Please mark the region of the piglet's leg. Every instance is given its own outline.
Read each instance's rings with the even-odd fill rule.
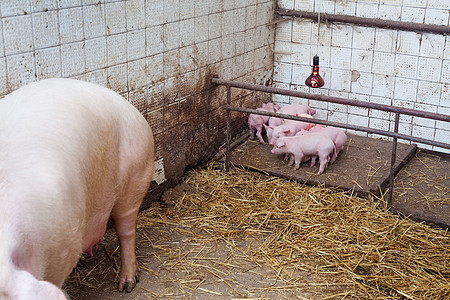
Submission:
[[[317,174],[318,175],[322,174],[327,167],[328,165],[329,160],[329,156],[327,155],[321,155],[323,156],[319,156],[319,160],[320,164],[319,170]]]
[[[262,136],[262,126],[257,128],[257,132],[256,134],[259,139],[259,140],[261,144],[265,144],[265,142]]]
[[[288,165],[290,166],[294,164],[294,154],[288,153],[286,154],[287,158],[288,160],[289,158],[289,162]]]
[[[295,163],[294,170],[295,170],[299,169],[301,162],[303,158],[303,155],[296,155],[292,154],[295,158],[294,157]]]
[[[312,168],[315,164],[316,160],[316,156],[312,156],[311,159],[311,166]]]

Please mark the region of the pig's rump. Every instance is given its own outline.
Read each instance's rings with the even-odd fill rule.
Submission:
[[[82,252],[88,252],[103,237],[110,214],[133,214],[138,209],[153,174],[153,139],[151,131],[143,116],[117,93],[90,83],[68,79],[49,79],[30,84],[21,88],[0,100],[0,232],[0,247],[5,247],[0,255],[0,265],[26,270],[39,280],[46,280],[60,287],[66,277],[72,270]],[[136,194],[130,195],[130,183]],[[0,270],[0,280],[4,275]]]

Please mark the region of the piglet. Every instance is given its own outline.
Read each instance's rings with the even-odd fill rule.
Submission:
[[[306,114],[313,115],[317,112],[313,109],[312,109],[308,106],[297,103],[293,103],[295,104],[291,104],[281,107],[279,111],[277,112],[284,114],[295,115]]]
[[[278,113],[286,114],[290,115],[299,116],[302,114],[308,114],[312,116],[316,113],[316,110],[312,109],[308,106],[303,105],[298,103],[293,103],[295,104],[291,104],[281,107],[278,111]],[[268,127],[265,127],[269,142],[271,140],[273,128],[282,124],[285,120],[281,118],[273,117],[269,117]]]
[[[253,114],[250,114],[248,119],[248,123],[250,131],[250,138],[254,140],[254,130],[256,130],[256,135],[259,139],[259,141],[263,144],[265,144],[264,140],[262,136],[262,131],[263,125],[267,124],[269,119],[269,116]],[[268,104],[263,104],[263,106],[262,107],[257,109],[257,110],[262,111],[273,112],[277,112],[280,108],[280,106],[272,103],[266,103]]]
[[[114,91],[91,83],[70,79],[47,79],[24,86],[0,100],[0,298],[13,299],[66,299],[61,287],[65,279],[75,267],[82,252],[91,253],[92,248],[101,240],[106,230],[108,220],[111,215],[120,243],[121,261],[118,289],[130,292],[137,283],[137,266],[135,247],[137,215],[142,201],[148,190],[154,170],[154,142],[152,132],[146,120],[135,107]]]
[[[342,129],[335,127],[330,126],[326,127],[321,126],[323,125],[317,124],[311,128],[307,131],[303,130],[296,134],[301,135],[311,133],[321,133],[326,135],[331,138],[335,145],[337,150],[336,155],[330,162],[330,163],[334,163],[335,159],[343,148],[347,140],[347,137],[345,133]]]
[[[284,119],[279,118],[275,117],[270,117],[268,122],[268,126],[264,125],[268,139],[269,142],[272,138],[273,128],[274,128],[280,125],[284,122]]]
[[[268,128],[272,129],[271,140],[270,138],[269,143],[272,147],[273,146],[278,138],[284,136],[293,136],[298,132],[302,130],[309,130],[313,125],[312,123],[300,121],[290,120],[286,120],[284,123],[276,127],[272,128],[268,127],[270,126],[265,126],[266,130]],[[302,117],[307,118],[312,118],[312,116],[305,113],[298,116]]]
[[[295,170],[299,169],[300,164],[310,158],[314,158],[318,156],[320,164],[319,168],[318,175],[322,174],[329,162],[331,157],[335,155],[336,151],[334,144],[328,136],[316,133],[314,134],[309,134],[301,136],[285,137],[280,137],[271,151],[272,153],[277,154],[289,153],[294,156],[295,166]]]

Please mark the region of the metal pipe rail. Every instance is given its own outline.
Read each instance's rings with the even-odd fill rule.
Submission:
[[[270,93],[290,96],[303,98],[340,104],[381,110],[389,112],[398,113],[419,117],[421,117],[450,122],[450,117],[449,115],[433,113],[429,112],[399,107],[381,104],[349,99],[328,96],[316,94],[312,94],[303,92],[265,86],[246,83],[238,82],[216,78],[212,78],[212,84],[222,85],[244,89],[252,90]]]
[[[230,118],[230,111],[235,111],[276,117],[338,127],[393,137],[393,143],[389,184],[389,193],[386,206],[390,206],[393,194],[395,170],[395,163],[397,147],[397,140],[398,138],[420,143],[432,145],[448,149],[450,149],[450,144],[439,142],[398,133],[399,121],[400,114],[405,114],[413,116],[433,119],[443,121],[450,122],[450,115],[439,114],[380,104],[321,95],[313,94],[270,87],[227,80],[212,77],[211,82],[217,85],[223,85],[227,87],[227,104],[221,107],[226,110],[227,127],[226,128],[227,141],[226,148],[226,170],[229,171],[230,159],[230,147],[231,141]],[[395,113],[394,132],[371,128],[334,122],[324,120],[304,118],[296,116],[237,107],[231,105],[231,87],[291,96],[341,104],[368,108],[386,111]]]
[[[425,32],[437,34],[443,34],[447,35],[450,34],[450,27],[445,25],[441,25],[425,24],[401,21],[385,20],[374,18],[368,18],[345,15],[341,15],[324,13],[320,13],[320,22],[334,22],[354,24],[356,25],[370,27],[386,28],[396,30],[419,32]],[[276,8],[275,13],[280,16],[293,17],[311,19],[315,21],[318,20],[318,13],[305,11],[292,10],[280,8]]]
[[[324,125],[337,127],[359,131],[363,131],[368,133],[382,135],[394,138],[402,139],[424,144],[428,144],[444,148],[450,149],[450,144],[439,142],[417,137],[415,137],[399,133],[367,127],[349,124],[345,124],[324,120],[307,118],[296,116],[277,113],[255,110],[257,109],[250,109],[233,106],[226,104],[221,107],[227,110],[242,112],[250,114],[256,114],[282,118],[284,119],[288,119],[307,122],[311,123]]]

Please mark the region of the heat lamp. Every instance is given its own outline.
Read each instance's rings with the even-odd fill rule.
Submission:
[[[313,58],[313,66],[311,75],[305,80],[305,84],[310,87],[315,88],[319,88],[323,86],[324,85],[324,81],[322,77],[320,76],[319,71],[319,56],[316,54]]]
[[[305,80],[305,84],[310,87],[313,88],[319,88],[323,86],[324,85],[324,81],[322,77],[320,76],[319,71],[319,56],[316,54],[313,58],[313,63],[312,72],[310,76]],[[317,41],[316,48],[318,52],[319,39],[320,27],[320,6],[319,4],[318,11],[318,24]]]

